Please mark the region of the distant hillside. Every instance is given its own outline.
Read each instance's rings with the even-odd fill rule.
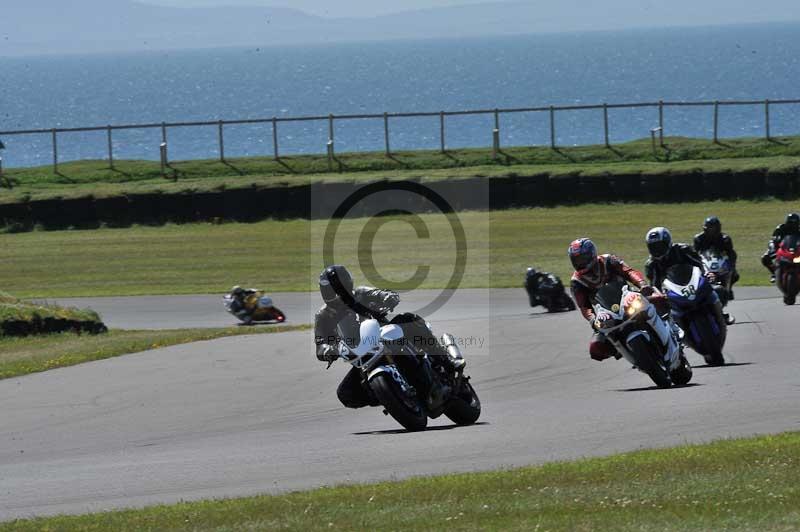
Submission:
[[[290,38],[295,30],[306,32],[318,27],[322,20],[293,9],[248,7],[228,8],[198,8],[186,9],[154,6],[129,0],[26,0],[18,3],[10,1],[0,9],[0,55],[10,55],[22,53],[45,53],[178,48],[199,48],[213,46],[277,43]]]
[[[161,7],[128,0],[30,0],[19,2],[8,0],[0,10],[0,55],[196,48],[245,45],[260,46],[269,45],[411,38],[426,38],[600,30],[800,20],[800,13],[795,0],[775,0],[759,3],[747,0],[675,0],[668,2],[653,0],[618,0],[612,3],[587,0],[540,0],[472,5],[407,12],[372,18],[320,18],[293,9],[258,7],[184,8]]]

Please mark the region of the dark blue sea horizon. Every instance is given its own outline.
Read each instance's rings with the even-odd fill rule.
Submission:
[[[800,99],[800,24],[781,24],[440,40],[383,42],[285,47],[257,47],[185,51],[0,58],[0,130],[281,117],[394,112],[422,112],[658,101]],[[564,146],[603,142],[602,112],[576,111],[557,114],[557,142]],[[501,141],[503,145],[549,145],[549,118],[546,113],[502,116]],[[439,146],[439,118],[394,119],[390,125],[393,150],[435,148]],[[324,153],[329,129],[324,121],[280,125],[280,144],[282,154]],[[169,130],[171,159],[211,158],[218,155],[215,127]],[[382,120],[341,122],[336,127],[337,151],[380,151],[384,145]],[[6,148],[1,154],[7,167],[47,164],[51,159],[49,135],[0,137]],[[273,154],[270,125],[226,127],[226,156],[231,157]],[[611,138],[614,143],[646,137],[659,121],[655,109],[611,110]],[[491,145],[492,117],[448,117],[447,144],[451,148]],[[713,125],[711,108],[667,109],[665,124],[666,134],[710,138]],[[764,132],[764,107],[721,109],[720,137],[761,136]],[[107,152],[105,132],[61,134],[58,153],[61,160],[104,158]],[[115,158],[157,158],[161,132],[153,130],[114,132]],[[800,105],[774,107],[771,118],[773,135],[799,134]]]

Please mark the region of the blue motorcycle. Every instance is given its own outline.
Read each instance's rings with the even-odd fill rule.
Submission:
[[[727,332],[727,324],[722,314],[719,298],[712,285],[699,267],[684,264],[671,267],[662,286],[662,290],[668,296],[674,320],[684,329],[684,340],[687,345],[704,357],[709,366],[721,366],[725,364],[723,353]]]

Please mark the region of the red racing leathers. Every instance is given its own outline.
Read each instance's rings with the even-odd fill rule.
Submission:
[[[571,291],[574,299],[580,311],[585,319],[593,324],[596,318],[593,308],[593,304],[596,293],[603,286],[614,281],[624,281],[641,289],[649,285],[643,274],[625,264],[623,260],[613,255],[598,255],[596,266],[587,272],[575,272],[571,279]],[[612,345],[599,334],[595,332],[590,344],[590,354],[592,359],[601,361],[614,356],[616,351]]]

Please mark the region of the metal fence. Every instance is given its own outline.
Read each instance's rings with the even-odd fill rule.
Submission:
[[[609,110],[651,108],[657,111],[657,125],[650,130],[655,150],[657,135],[662,146],[665,133],[664,115],[667,108],[704,107],[713,108],[713,142],[719,142],[720,121],[719,112],[721,107],[732,106],[763,107],[764,138],[772,140],[770,117],[770,111],[772,106],[800,104],[800,99],[784,100],[738,100],[716,101],[666,101],[618,104],[581,105],[429,112],[403,113],[362,114],[292,117],[278,117],[255,119],[135,124],[131,125],[113,125],[89,127],[61,128],[0,131],[0,150],[5,148],[1,139],[21,135],[49,135],[51,139],[53,171],[58,173],[59,157],[59,134],[86,132],[106,132],[107,142],[107,160],[110,168],[114,169],[115,161],[113,135],[115,131],[130,130],[161,129],[161,142],[159,148],[162,170],[169,164],[169,129],[213,126],[217,128],[219,160],[225,163],[225,127],[237,125],[271,124],[272,150],[271,157],[280,161],[279,124],[297,122],[328,122],[328,139],[325,148],[329,162],[333,161],[336,152],[335,145],[336,122],[383,119],[385,154],[392,155],[390,122],[400,119],[421,118],[439,118],[439,148],[444,154],[447,150],[447,117],[486,115],[493,116],[494,126],[492,133],[494,156],[501,150],[500,133],[503,115],[526,113],[549,113],[550,148],[557,149],[557,116],[559,112],[598,110],[603,112],[603,139],[606,147],[611,147]],[[2,160],[0,156],[0,172],[2,172]]]

